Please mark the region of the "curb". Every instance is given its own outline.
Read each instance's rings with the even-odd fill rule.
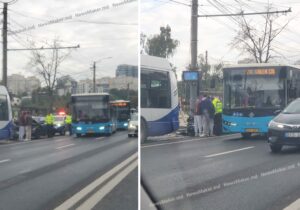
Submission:
[[[295,201],[288,206],[283,209],[284,210],[300,210],[300,199],[299,199]]]

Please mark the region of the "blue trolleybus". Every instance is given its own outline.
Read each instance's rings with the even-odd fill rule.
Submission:
[[[267,134],[268,130],[268,125],[271,119],[277,114],[290,102],[296,98],[300,97],[300,69],[296,66],[273,64],[246,64],[244,65],[230,66],[223,69],[224,77],[224,87],[223,128],[224,133],[241,133],[244,138],[248,138],[253,133]]]
[[[105,93],[88,93],[84,94],[74,94],[71,96],[72,112],[72,117],[73,119],[72,124],[72,128],[77,137],[88,134],[101,134],[110,135],[116,131],[116,118],[112,109],[110,105],[109,94]]]
[[[131,111],[130,110],[130,101],[120,100],[110,101],[113,110],[115,113],[117,121],[117,129],[122,130],[127,130],[128,128],[128,122],[130,118]]]
[[[141,78],[140,82],[141,94],[141,141],[144,142],[148,136],[155,136],[164,135],[173,132],[179,128],[179,105],[177,85],[177,80],[175,74],[172,70],[170,63],[166,59],[145,55],[141,55]]]

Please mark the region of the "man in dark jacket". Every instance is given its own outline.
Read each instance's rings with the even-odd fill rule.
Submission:
[[[215,109],[213,105],[211,100],[210,99],[207,95],[204,95],[204,99],[201,101],[200,106],[201,111],[200,111],[203,115],[203,124],[204,136],[212,136],[213,134],[213,132],[210,127],[212,121],[214,117]]]

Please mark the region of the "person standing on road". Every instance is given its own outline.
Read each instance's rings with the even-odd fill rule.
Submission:
[[[19,125],[19,141],[23,141],[24,140],[25,130],[25,113],[24,111],[20,111],[22,112],[20,113],[18,121]]]
[[[66,127],[69,132],[70,137],[72,134],[72,116],[68,114],[67,113],[65,121]]]
[[[200,111],[203,115],[203,130],[204,136],[212,136],[211,123],[213,120],[214,115],[215,111],[214,107],[210,99],[207,95],[204,95],[204,99],[201,101],[200,106],[201,111]]]
[[[25,120],[26,124],[25,122],[26,126],[25,128],[26,132],[26,137],[25,141],[29,141],[31,140],[32,130],[32,116],[30,112],[28,111],[26,114]]]
[[[200,96],[197,100],[196,102],[194,118],[194,128],[195,136],[201,136],[202,134],[202,118],[200,110],[200,105],[202,98],[202,96]]]
[[[222,131],[222,111],[223,105],[221,101],[218,97],[215,97],[212,102],[214,106],[215,110],[214,121],[214,134],[217,135],[221,135]]]
[[[53,129],[54,121],[54,116],[50,113],[49,112],[46,116],[45,121],[47,128],[47,133],[48,137],[53,137],[54,133],[53,134],[54,127]]]

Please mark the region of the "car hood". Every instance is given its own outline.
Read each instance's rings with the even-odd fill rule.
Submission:
[[[296,125],[300,125],[300,114],[279,114],[278,116],[274,118],[274,121],[280,123],[287,124]]]
[[[138,121],[130,121],[129,123],[135,126],[139,125],[138,124]]]

